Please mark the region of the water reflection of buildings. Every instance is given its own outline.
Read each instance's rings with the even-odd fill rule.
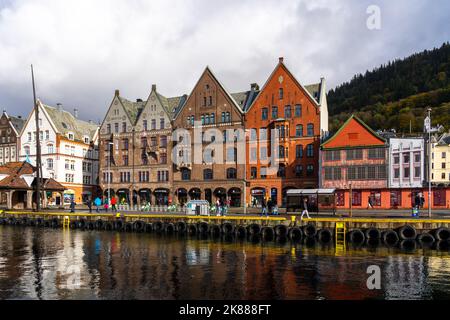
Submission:
[[[428,253],[419,252],[415,255],[401,255],[388,249],[351,249],[342,256],[337,256],[333,247],[312,247],[242,242],[228,242],[221,240],[180,239],[158,235],[71,231],[65,233],[55,230],[0,227],[0,299],[22,298],[53,299],[71,298],[90,299],[94,298],[125,299],[309,299],[427,298],[450,289],[449,279],[450,271],[450,259],[432,256]],[[382,272],[382,291],[371,291],[366,288],[367,267],[372,264],[380,265]],[[66,286],[75,269],[67,269],[75,265],[81,272],[79,289],[72,290]]]

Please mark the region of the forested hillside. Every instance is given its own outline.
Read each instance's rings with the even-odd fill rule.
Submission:
[[[330,116],[330,131],[336,131],[351,114],[355,113],[374,129],[388,129],[393,128],[400,132],[409,132],[410,128],[414,132],[423,132],[423,120],[428,106],[433,107],[433,124],[441,124],[450,129],[450,43],[445,43],[439,48],[422,52],[401,60],[396,60],[364,74],[357,75],[349,82],[343,84],[328,93],[328,100]]]

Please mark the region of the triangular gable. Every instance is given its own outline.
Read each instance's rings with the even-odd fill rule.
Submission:
[[[111,102],[107,112],[99,128],[102,130],[104,124],[112,108],[118,106],[113,103],[116,101],[117,98],[118,103],[124,112],[127,118],[128,122],[132,127],[133,125],[134,127],[135,123],[132,123],[130,116],[127,110],[124,106],[122,101],[118,90],[116,90],[115,94]]]
[[[256,98],[255,98],[250,106],[246,112],[249,112],[253,106],[254,105],[256,104],[259,99],[260,95],[261,97],[265,91],[266,87],[273,81],[277,81],[278,80],[273,78],[277,73],[280,68],[287,74],[296,85],[305,95],[312,103],[315,107],[319,108],[320,106],[316,99],[312,96],[310,92],[301,84],[285,65],[282,59],[281,58],[279,62],[260,91]]]
[[[40,100],[38,98],[37,102],[39,110],[39,114],[43,113],[45,117],[56,134],[60,133],[59,132],[56,125],[54,123],[49,115],[46,111],[44,106]],[[24,133],[30,121],[35,121],[35,115],[34,117],[35,108],[33,108],[28,116],[28,117],[20,133],[20,137]]]
[[[15,133],[17,135],[15,136],[19,136],[19,132],[18,132],[13,124],[9,115],[8,115],[6,111],[4,111],[1,117],[2,118],[4,117],[7,121],[9,125]]]
[[[354,147],[371,147],[384,146],[387,141],[375,132],[360,119],[354,115],[352,115],[335,134],[335,135],[321,145],[323,149],[349,148]]]
[[[193,94],[197,89],[198,86],[200,82],[206,75],[210,75],[213,80],[228,99],[231,104],[232,105],[237,109],[239,113],[244,114],[243,110],[235,100],[224,86],[218,79],[214,74],[209,67],[208,65],[198,80],[193,89],[181,108],[180,107],[178,111],[174,118],[175,121],[180,113],[181,114],[186,105],[190,102],[191,99],[194,99],[194,94]]]
[[[167,109],[162,99],[166,99],[167,101],[167,98],[166,98],[157,92],[156,87],[157,86],[152,86],[152,89],[148,97],[144,107],[142,111],[139,115],[136,121],[136,125],[138,125],[143,115],[144,114],[150,112],[148,109],[153,102],[151,98],[154,97],[158,101],[160,108],[165,114],[166,115],[169,122],[169,124],[172,119],[172,116]]]

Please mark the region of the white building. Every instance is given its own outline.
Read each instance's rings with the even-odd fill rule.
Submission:
[[[424,147],[425,143],[423,138],[389,138],[389,188],[422,188],[423,184],[426,179],[425,169],[425,151]]]
[[[64,110],[60,104],[57,108],[45,105],[38,101],[39,111],[39,121],[42,163],[42,173],[44,178],[53,178],[67,188],[64,195],[64,203],[69,203],[72,198],[79,204],[88,198],[97,195],[98,177],[98,126],[90,122],[83,121],[78,119],[78,111],[74,109],[74,115]],[[27,119],[20,136],[20,160],[29,160],[34,166],[36,163],[36,125],[34,109]],[[60,195],[47,195],[50,204],[60,205]]]

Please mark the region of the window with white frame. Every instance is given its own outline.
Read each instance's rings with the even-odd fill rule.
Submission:
[[[52,170],[53,170],[54,166],[53,159],[49,158],[48,160],[47,158],[47,169]]]

